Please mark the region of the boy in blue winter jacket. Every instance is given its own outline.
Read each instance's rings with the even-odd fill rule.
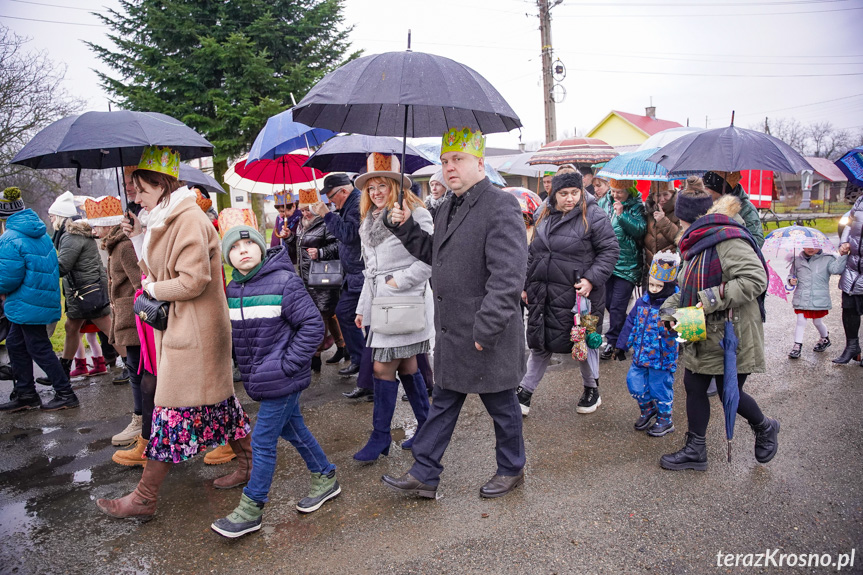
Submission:
[[[667,298],[677,291],[675,280],[680,260],[679,255],[660,251],[654,257],[649,274],[648,293],[639,298],[627,318],[617,343],[616,359],[625,359],[625,349],[632,347],[634,351],[631,367],[627,375],[627,385],[632,396],[638,403],[642,413],[634,425],[636,430],[646,430],[649,435],[656,437],[662,436],[675,430],[672,420],[673,386],[678,354],[676,334],[660,325],[660,308]],[[655,417],[655,421],[651,427],[651,420]]]
[[[277,442],[280,436],[289,441],[303,458],[312,476],[310,494],[296,505],[299,512],[310,513],[341,493],[341,489],[336,479],[335,465],[330,463],[317,441],[305,425],[299,406],[299,393],[310,385],[312,358],[324,336],[324,323],[318,310],[292,265],[287,248],[280,246],[267,250],[263,236],[252,227],[240,225],[223,232],[222,248],[224,260],[235,268],[227,292],[235,353],[246,391],[252,399],[261,402],[251,440],[252,454],[251,473],[238,506],[231,514],[214,522],[211,529],[226,537],[235,538],[260,529],[262,512],[275,472]]]

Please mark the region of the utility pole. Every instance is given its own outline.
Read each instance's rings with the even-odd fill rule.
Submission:
[[[537,0],[537,5],[539,9],[540,30],[541,34],[543,78],[544,106],[545,110],[545,129],[546,143],[557,140],[555,102],[552,95],[553,80],[552,75],[552,54],[551,21],[550,9],[559,4],[564,0]]]

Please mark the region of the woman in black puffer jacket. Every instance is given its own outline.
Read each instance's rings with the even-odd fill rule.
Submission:
[[[311,297],[322,316],[326,327],[325,337],[312,360],[312,369],[320,372],[321,364],[320,354],[324,350],[328,334],[332,336],[338,348],[336,353],[327,363],[336,363],[347,356],[345,344],[335,313],[335,309],[340,296],[340,288],[322,289],[308,286],[310,266],[313,260],[326,261],[339,260],[338,241],[328,230],[323,219],[309,210],[308,205],[300,204],[302,216],[297,226],[297,266],[299,275],[303,280]]]
[[[527,415],[531,398],[549,363],[553,353],[571,353],[573,344],[570,339],[577,293],[590,301],[592,315],[598,316],[598,326],[602,325],[605,300],[604,288],[618,258],[619,248],[616,236],[608,218],[592,196],[583,192],[581,173],[565,173],[554,177],[548,202],[539,216],[533,241],[530,245],[526,286],[523,296],[528,307],[527,341],[531,352],[525,375],[517,391],[523,415]],[[587,360],[579,363],[585,390],[577,406],[577,413],[591,413],[600,404],[598,388],[598,351],[590,348]]]

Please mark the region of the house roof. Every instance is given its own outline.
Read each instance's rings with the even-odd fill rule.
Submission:
[[[611,114],[615,114],[629,123],[649,136],[670,128],[681,127],[683,126],[677,122],[655,118],[643,115],[639,115],[616,110],[612,110]]]
[[[819,157],[805,157],[806,161],[809,162],[816,172],[825,179],[831,182],[840,182],[847,181],[847,177],[842,172],[833,162],[828,159]]]

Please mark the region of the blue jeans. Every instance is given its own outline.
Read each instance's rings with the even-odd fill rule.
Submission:
[[[655,369],[638,366],[634,364],[630,367],[626,380],[629,391],[632,396],[640,405],[651,401],[655,401],[659,414],[670,414],[672,410],[674,374],[669,370]]]
[[[352,365],[361,365],[362,356],[365,345],[365,338],[362,332],[354,323],[357,312],[357,305],[359,301],[360,292],[353,293],[344,289],[341,294],[335,312],[344,338],[347,351],[350,356]]]
[[[274,399],[261,400],[256,423],[252,435],[252,468],[250,480],[242,492],[254,501],[264,503],[268,502],[268,494],[271,486],[276,464],[278,438],[282,437],[293,445],[305,462],[310,472],[326,474],[335,469],[335,465],[331,464],[315,438],[306,426],[300,411],[299,403],[300,391],[287,396]]]

